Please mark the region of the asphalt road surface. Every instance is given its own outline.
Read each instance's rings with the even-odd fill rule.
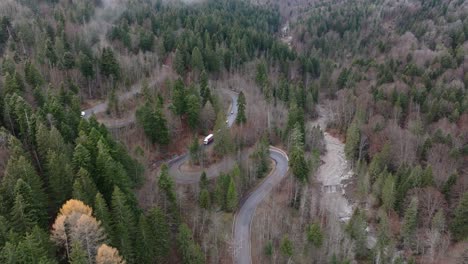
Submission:
[[[286,175],[288,168],[288,157],[284,152],[276,148],[270,147],[270,157],[276,164],[275,168],[260,185],[260,186],[249,195],[238,211],[235,217],[234,228],[234,243],[235,247],[234,254],[234,261],[238,264],[248,264],[252,263],[251,256],[251,236],[250,232],[251,224],[253,218],[257,207],[276,185],[278,185]]]

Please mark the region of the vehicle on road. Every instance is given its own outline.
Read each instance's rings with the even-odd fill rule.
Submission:
[[[214,135],[212,134],[208,134],[210,135],[206,136],[203,142],[204,145],[208,145],[209,144],[214,140]]]
[[[232,110],[230,114],[233,115],[233,111]]]
[[[85,117],[86,113],[83,111],[81,111],[81,117]]]

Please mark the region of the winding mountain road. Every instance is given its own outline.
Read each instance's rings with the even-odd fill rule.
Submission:
[[[257,207],[271,191],[275,186],[279,184],[286,175],[288,170],[288,155],[283,151],[274,147],[270,147],[270,157],[275,163],[275,167],[265,179],[247,198],[238,211],[235,216],[233,233],[234,239],[234,244],[236,248],[234,255],[234,262],[238,264],[248,264],[252,263],[251,256],[251,234],[250,230],[252,221]]]
[[[285,177],[288,170],[288,157],[286,153],[280,149],[270,146],[270,157],[275,163],[275,167],[256,189],[252,191],[244,201],[235,216],[234,226],[233,231],[234,241],[237,246],[238,250],[234,257],[235,263],[246,264],[251,264],[251,247],[250,226],[257,207],[276,185]],[[184,154],[169,161],[168,162],[170,173],[178,184],[193,184],[199,182],[201,171],[182,172],[181,167],[189,158],[188,153]],[[238,98],[238,93],[230,90],[224,90],[231,97],[231,104],[227,114],[227,126],[231,127],[234,123],[237,116],[238,110],[237,102]],[[219,176],[220,169],[227,170],[234,166],[234,161],[225,160],[220,163],[208,167],[205,171],[208,178],[213,178]],[[108,122],[103,122],[108,129],[114,129],[123,127],[133,123],[135,120],[135,115],[133,112],[130,116],[124,119],[115,120]],[[106,101],[84,110],[84,118],[88,118],[95,114],[101,113],[107,110],[108,103]],[[129,91],[119,96],[119,100],[127,100],[139,94],[141,90],[141,85],[137,84],[132,87]],[[202,147],[210,147],[210,145],[206,146],[202,144]]]

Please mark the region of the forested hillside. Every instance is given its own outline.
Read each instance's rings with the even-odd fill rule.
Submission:
[[[284,149],[287,160],[284,178],[252,215],[252,263],[466,263],[468,253],[468,2],[462,0],[404,1],[385,0],[333,1],[272,0],[268,1],[222,0],[186,1],[142,0],[5,0],[0,3],[0,263],[234,263],[242,246],[235,243],[233,226],[246,198],[282,166],[271,156],[270,144]],[[214,145],[202,145],[204,136],[213,133]],[[340,179],[330,186],[324,175]],[[341,164],[323,164],[337,159]]]

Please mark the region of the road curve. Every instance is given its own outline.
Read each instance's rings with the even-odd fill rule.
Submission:
[[[283,151],[274,147],[270,147],[270,157],[276,164],[275,168],[266,178],[246,199],[238,211],[235,216],[233,233],[235,249],[234,252],[234,262],[237,264],[252,264],[251,255],[251,232],[250,234],[251,223],[255,213],[256,208],[271,191],[275,186],[279,184],[286,175],[288,170],[288,155]]]

